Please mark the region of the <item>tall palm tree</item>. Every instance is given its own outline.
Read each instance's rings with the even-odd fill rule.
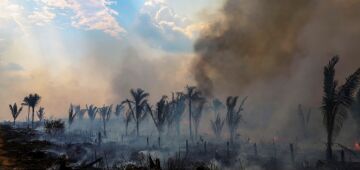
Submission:
[[[360,137],[360,88],[357,93],[355,98],[355,102],[353,103],[352,110],[352,116],[355,121],[356,121],[357,129],[357,136]]]
[[[186,89],[186,97],[188,100],[189,117],[189,134],[191,139],[193,139],[192,130],[192,102],[197,99],[200,98],[201,92],[197,90],[195,86],[187,86]]]
[[[234,141],[235,134],[240,124],[242,117],[242,115],[240,114],[243,110],[243,105],[244,105],[247,98],[247,97],[244,98],[237,109],[235,108],[237,104],[238,96],[234,97],[233,96],[229,96],[226,101],[227,112],[226,121],[228,126],[230,137],[230,143],[233,143]]]
[[[30,101],[29,96],[25,96],[27,97],[24,97],[22,105],[25,106],[29,107],[28,108],[27,121],[27,126],[29,129],[30,115]]]
[[[186,99],[185,95],[181,92],[177,92],[175,97],[173,92],[173,95],[172,100],[169,104],[169,115],[165,117],[167,117],[168,129],[169,127],[169,130],[173,123],[175,123],[177,135],[180,135],[180,125],[183,113],[185,112],[186,106]]]
[[[106,129],[106,122],[109,121],[110,115],[112,111],[112,105],[108,106],[106,106],[104,105],[103,107],[99,108],[99,112],[102,119],[103,123],[104,136],[107,136]]]
[[[34,122],[35,108],[39,103],[41,98],[38,94],[34,93],[36,94],[30,94],[28,97],[29,103],[28,103],[30,107],[32,110],[32,128],[34,128]]]
[[[169,112],[169,104],[167,100],[166,101],[167,96],[163,96],[157,104],[156,106],[156,110],[153,111],[149,105],[147,103],[148,111],[149,111],[151,116],[158,131],[159,135],[160,138],[164,130],[164,126],[167,119],[167,116]]]
[[[92,133],[93,123],[96,117],[96,113],[98,112],[98,108],[96,106],[92,105],[89,105],[91,106],[86,105],[86,109],[88,113],[88,116],[91,122],[91,130],[90,130]]]
[[[142,89],[138,88],[137,90],[131,89],[130,92],[132,96],[133,100],[128,100],[130,99],[125,100],[124,102],[128,103],[129,108],[134,119],[136,123],[136,132],[138,137],[139,135],[139,125],[142,120],[146,117],[147,109],[147,98],[149,95],[149,93],[147,93]],[[134,105],[135,111],[133,108]]]
[[[97,111],[98,111],[98,108],[96,106],[92,105],[88,106],[89,105],[86,105],[86,109],[88,113],[88,116],[92,123],[94,120],[95,120]]]
[[[194,101],[194,107],[192,117],[193,115],[195,134],[195,138],[197,138],[198,134],[198,128],[200,124],[200,122],[202,115],[203,109],[206,102],[205,98],[199,98]]]
[[[14,105],[9,105],[10,110],[13,118],[13,124],[15,127],[15,123],[16,119],[20,114],[23,108],[21,106],[19,109],[16,103],[12,104]]]
[[[332,149],[332,145],[335,138],[339,133],[342,127],[343,123],[347,116],[348,109],[352,105],[353,101],[353,95],[356,89],[359,84],[360,78],[360,68],[357,69],[353,74],[346,78],[346,82],[342,86],[338,86],[338,83],[335,79],[335,65],[339,62],[339,57],[335,55],[324,68],[324,77],[323,88],[324,94],[322,104],[323,122],[326,129],[327,135],[326,153],[326,157],[329,161],[333,159]]]

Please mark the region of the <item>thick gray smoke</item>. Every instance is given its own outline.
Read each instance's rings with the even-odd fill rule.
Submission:
[[[359,60],[357,48],[352,48],[354,44],[360,41],[359,33],[360,33],[358,21],[360,18],[359,12],[356,12],[360,5],[360,1],[350,0],[341,1],[337,0],[322,0],[318,1],[306,0],[295,0],[291,1],[283,0],[227,0],[224,5],[222,12],[223,17],[213,23],[209,30],[205,31],[198,40],[195,46],[195,50],[201,58],[196,64],[195,71],[197,82],[202,89],[210,93],[214,90],[227,90],[231,92],[239,90],[255,81],[264,79],[271,80],[274,76],[283,75],[292,76],[291,70],[292,65],[307,57],[316,58],[329,58],[333,55],[337,54],[341,55],[344,61],[355,64],[351,59]],[[318,67],[320,67],[325,63],[321,63]]]
[[[276,133],[279,129],[288,129],[292,119],[296,118],[296,106],[301,103],[313,108],[315,115],[320,119],[318,109],[321,105],[322,85],[322,68],[333,55],[340,55],[341,61],[337,68],[337,78],[342,81],[360,65],[360,50],[358,46],[360,39],[360,1],[354,0],[321,0],[317,1],[307,0],[226,0],[221,12],[222,17],[212,23],[209,29],[203,32],[195,45],[195,50],[199,58],[194,64],[195,78],[199,87],[209,95],[221,96],[234,95],[249,95],[249,102],[246,106],[249,122],[257,122],[257,127]],[[262,131],[260,134],[269,134]]]

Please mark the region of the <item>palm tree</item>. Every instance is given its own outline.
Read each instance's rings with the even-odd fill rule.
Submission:
[[[203,109],[206,102],[207,101],[203,98],[199,98],[194,101],[194,105],[193,114],[192,114],[194,122],[195,130],[195,138],[197,138],[198,134],[198,129],[202,115]]]
[[[92,131],[93,121],[94,121],[96,117],[96,113],[98,112],[98,108],[96,106],[92,105],[88,106],[89,105],[86,105],[86,109],[88,113],[88,116],[91,122],[91,133]]]
[[[115,113],[114,111],[115,116],[119,118],[122,113],[123,112],[125,107],[124,106],[123,104],[118,104],[117,106],[116,104]]]
[[[77,115],[78,115],[79,120],[83,120],[84,117],[87,110],[88,109],[81,109],[79,110]]]
[[[107,136],[106,131],[106,122],[109,121],[110,115],[112,111],[112,105],[108,106],[106,106],[104,105],[103,107],[99,108],[99,112],[103,122],[103,126],[104,134],[105,138]]]
[[[346,82],[341,86],[338,87],[338,83],[335,79],[335,65],[339,62],[339,57],[335,55],[324,68],[324,77],[323,88],[324,94],[322,104],[323,122],[326,129],[327,134],[326,153],[326,157],[328,161],[332,160],[332,145],[335,138],[339,133],[342,127],[343,123],[347,116],[348,109],[352,105],[353,101],[353,96],[354,92],[359,84],[360,78],[360,68],[357,69],[353,74],[346,78]]]
[[[167,119],[167,116],[169,112],[169,104],[167,100],[166,101],[167,96],[163,96],[160,100],[161,101],[157,102],[156,109],[154,112],[148,104],[147,103],[148,111],[149,111],[151,116],[158,131],[159,135],[160,138],[164,130],[164,126]]]
[[[167,117],[168,126],[169,130],[171,126],[174,122],[175,123],[177,135],[180,135],[180,125],[183,113],[185,112],[186,106],[186,99],[185,95],[181,92],[177,92],[175,97],[173,93],[172,101],[169,104],[169,114]]]
[[[359,89],[356,95],[355,100],[352,107],[352,116],[356,122],[357,128],[357,136],[360,137],[360,89]]]
[[[125,134],[127,137],[128,133],[128,126],[132,118],[132,115],[130,109],[125,112],[124,113],[125,128]]]
[[[217,139],[220,139],[221,137],[221,131],[222,131],[225,120],[221,119],[220,114],[217,114],[216,119],[215,117],[215,121],[211,120],[211,127]]]
[[[226,121],[228,126],[230,137],[230,143],[233,143],[234,141],[235,134],[240,124],[240,122],[242,119],[242,115],[240,114],[243,110],[243,105],[244,105],[247,98],[247,97],[244,98],[237,109],[235,109],[235,108],[237,104],[238,96],[234,97],[233,96],[229,96],[226,101],[227,112]]]
[[[25,97],[24,97],[22,105],[25,106],[29,107],[28,108],[27,121],[27,126],[29,129],[29,123],[30,119],[29,114],[30,116],[30,100],[28,96],[27,96]]]
[[[212,108],[215,115],[216,117],[217,115],[220,111],[221,109],[225,108],[224,104],[218,99],[216,98],[214,99],[213,99],[211,108]]]
[[[187,86],[186,89],[187,90],[186,97],[188,100],[189,117],[189,130],[190,138],[193,139],[192,130],[192,101],[197,99],[200,98],[201,92],[197,90],[195,86]]]
[[[10,109],[13,119],[13,124],[15,127],[15,123],[16,119],[20,114],[23,108],[22,107],[18,108],[17,104],[15,102],[14,105],[9,105]]]
[[[37,116],[39,120],[40,123],[43,119],[45,114],[44,108],[42,107],[40,107],[36,114],[37,114]]]
[[[92,105],[89,106],[89,108],[87,104],[86,106],[86,111],[87,109],[89,119],[93,122],[95,120],[97,111],[98,111],[98,108],[96,106]]]
[[[76,106],[75,106],[71,104],[70,105],[68,113],[68,119],[69,129],[74,121],[75,117],[77,114],[76,110],[77,112]]]
[[[35,108],[39,103],[41,98],[38,94],[34,93],[36,94],[30,94],[28,97],[28,104],[32,110],[32,128],[34,128],[34,122]]]
[[[136,132],[138,137],[139,135],[139,125],[142,120],[146,117],[147,109],[147,98],[149,95],[149,93],[145,93],[145,91],[139,88],[137,90],[131,89],[130,92],[133,98],[133,100],[132,101],[128,99],[123,102],[129,103],[128,104],[129,108],[134,119],[136,123]],[[135,111],[132,106],[132,105],[134,105]]]

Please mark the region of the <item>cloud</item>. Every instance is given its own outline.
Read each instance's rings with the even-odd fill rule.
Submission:
[[[43,10],[33,11],[31,15],[28,16],[28,17],[30,20],[30,22],[34,23],[39,26],[45,25],[45,24],[49,23],[55,18],[56,14],[50,11],[48,7],[47,8],[46,6],[41,9]]]
[[[0,20],[6,20],[13,19],[15,17],[21,16],[21,14],[24,8],[21,6],[20,5],[11,3],[7,0],[3,0],[1,1],[0,2]]]
[[[114,10],[108,7],[113,3],[107,0],[89,0],[91,1],[85,0],[41,0],[47,7],[54,8],[60,10],[69,10],[74,14],[71,17],[71,24],[75,27],[80,29],[91,30],[100,30],[114,37],[118,37],[120,33],[124,33],[125,31],[119,24],[114,16],[119,14]]]
[[[144,5],[140,11],[140,15],[135,27],[137,31],[141,36],[145,38],[150,45],[167,51],[192,51],[192,43],[197,32],[201,29],[203,24],[193,23],[187,18],[179,15],[175,13],[173,9],[169,7],[165,0],[149,0],[144,3]]]

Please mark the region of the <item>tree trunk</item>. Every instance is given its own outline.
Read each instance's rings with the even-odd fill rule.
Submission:
[[[32,130],[34,127],[34,107],[32,107]]]
[[[126,125],[125,130],[125,135],[128,136],[128,122],[126,122],[126,123],[125,127]]]
[[[107,136],[106,131],[106,124],[105,120],[106,122],[105,118],[103,121],[104,133],[105,138]]]
[[[327,145],[326,152],[326,157],[327,161],[332,161],[332,133],[330,132],[328,132],[327,138],[327,142],[326,147]]]
[[[180,136],[180,122],[177,122],[176,128],[177,132],[177,135]]]
[[[191,106],[191,99],[189,99],[189,131],[191,141],[192,139],[192,112],[191,109],[192,111]]]
[[[13,125],[15,128],[15,117],[13,121]]]
[[[27,126],[29,129],[30,117],[30,106],[28,106],[28,111],[27,122]]]
[[[139,138],[139,120],[137,120],[136,123],[137,138],[138,136]]]

